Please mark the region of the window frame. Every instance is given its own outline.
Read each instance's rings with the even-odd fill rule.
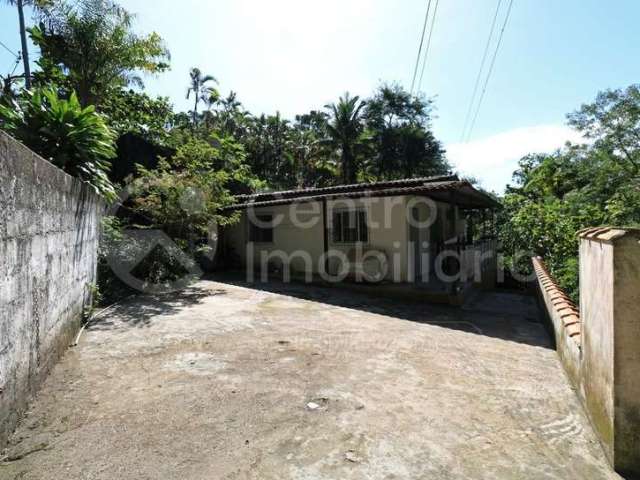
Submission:
[[[248,238],[249,242],[259,244],[274,244],[274,235],[275,225],[273,224],[274,220],[274,214],[271,212],[261,212],[254,215],[257,218],[262,222],[269,222],[271,227],[262,227],[255,224],[250,220],[252,219],[248,217]],[[269,239],[264,239],[261,235],[265,232],[270,232]],[[270,220],[265,220],[260,217],[270,217]],[[256,237],[256,233],[261,234]]]
[[[367,208],[362,207],[353,209],[345,208],[332,210],[331,235],[331,240],[333,244],[344,245],[353,245],[360,244],[365,245],[369,243],[370,233],[368,214]],[[355,223],[355,228],[348,230],[355,230],[355,240],[345,240],[344,215],[352,215]],[[340,238],[336,238],[336,225],[339,223]],[[340,216],[339,222],[335,220]]]

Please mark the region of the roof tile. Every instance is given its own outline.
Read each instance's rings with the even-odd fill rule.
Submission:
[[[612,227],[590,227],[578,231],[577,236],[582,239],[605,242],[606,243],[611,243],[618,239],[628,235],[632,235],[640,239],[640,228]]]

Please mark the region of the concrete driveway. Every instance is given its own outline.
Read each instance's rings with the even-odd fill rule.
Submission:
[[[13,438],[0,467],[1,479],[433,479],[619,479],[612,473],[539,322],[533,299],[510,293],[480,295],[462,309],[403,303],[328,288],[273,284],[250,287],[238,282],[203,281],[187,291],[164,298],[135,298],[102,316],[56,366]]]

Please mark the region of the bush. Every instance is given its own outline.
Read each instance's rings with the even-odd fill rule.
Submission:
[[[101,246],[101,264],[105,267],[101,271],[101,289],[106,292],[120,289],[123,283],[114,275],[108,261],[123,271],[115,273],[129,277],[127,282],[142,290],[157,292],[173,290],[177,285],[182,286],[197,277],[203,265],[211,265],[213,254],[210,240],[214,229],[237,220],[237,214],[223,212],[222,208],[235,202],[228,188],[253,181],[240,162],[242,158],[228,141],[219,141],[215,147],[203,141],[193,139],[178,148],[172,160],[161,160],[156,169],[137,168],[137,175],[127,186],[116,218],[105,219]]]
[[[0,128],[6,131],[35,152],[70,174],[79,178],[88,183],[98,193],[110,201],[116,198],[114,187],[108,178],[107,173],[111,165],[109,160],[116,155],[113,132],[108,128],[103,117],[97,113],[92,105],[83,109],[74,93],[68,100],[59,98],[56,91],[48,88],[30,92],[25,90],[20,97],[5,104],[0,104]]]

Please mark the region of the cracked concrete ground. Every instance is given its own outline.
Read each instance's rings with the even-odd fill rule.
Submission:
[[[187,291],[162,298],[135,298],[102,316],[56,366],[13,437],[0,468],[1,479],[462,479],[618,479],[611,471],[548,340],[532,298],[510,293],[481,294],[463,308],[392,301],[330,288],[274,284],[250,287],[239,282],[202,281]]]

